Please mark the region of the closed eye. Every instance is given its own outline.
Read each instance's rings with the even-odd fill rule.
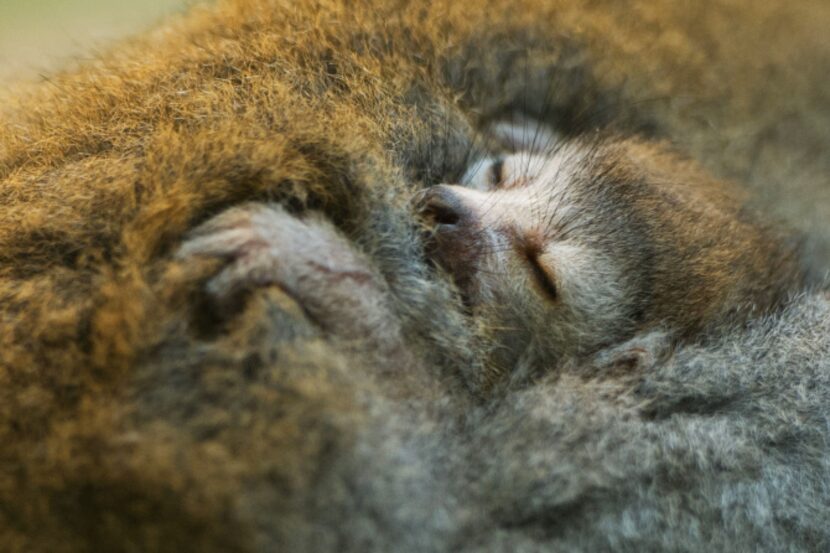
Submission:
[[[538,254],[534,252],[529,252],[527,258],[531,271],[537,284],[545,296],[552,301],[558,301],[558,290],[554,279],[549,270],[541,261]]]

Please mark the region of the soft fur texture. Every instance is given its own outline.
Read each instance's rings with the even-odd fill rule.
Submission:
[[[504,111],[522,111],[573,134],[597,126],[669,140],[722,177],[741,179],[757,193],[758,204],[807,230],[811,268],[820,275],[830,258],[830,101],[824,77],[830,72],[830,6],[825,2],[547,0],[458,2],[230,0],[195,12],[75,72],[59,75],[6,101],[0,127],[0,550],[12,552],[140,551],[453,551],[457,550],[668,551],[821,551],[830,549],[830,419],[830,301],[819,291],[796,298],[786,312],[704,346],[687,347],[640,375],[588,379],[580,366],[488,399],[472,395],[465,383],[481,371],[486,329],[473,328],[463,319],[449,285],[425,267],[407,202],[417,188],[458,177],[477,141],[476,125]],[[225,207],[266,198],[295,211],[318,210],[369,257],[390,285],[392,303],[422,374],[401,375],[378,359],[328,340],[292,300],[273,287],[256,291],[236,312],[217,312],[204,297],[204,283],[222,267],[213,262],[181,263],[173,254],[187,232]]]

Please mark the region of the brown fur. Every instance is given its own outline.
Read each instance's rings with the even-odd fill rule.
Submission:
[[[623,183],[612,194],[631,202],[635,219],[646,223],[648,231],[643,246],[653,248],[651,299],[646,307],[645,319],[654,322],[664,321],[684,335],[690,336],[728,321],[739,322],[753,316],[759,316],[778,305],[803,285],[796,238],[764,222],[747,205],[747,193],[735,184],[712,178],[693,163],[676,157],[661,148],[629,141],[611,147],[610,159],[603,160],[610,182]]]
[[[321,211],[372,257],[393,288],[404,331],[429,370],[434,386],[395,393],[422,399],[443,390],[461,412],[470,401],[456,375],[480,363],[475,337],[452,309],[436,312],[429,307],[451,304],[446,286],[427,280],[419,267],[400,263],[417,258],[406,224],[406,204],[414,182],[430,184],[462,166],[475,135],[467,117],[519,108],[575,128],[586,121],[670,137],[719,175],[746,180],[769,203],[816,234],[828,217],[827,183],[830,106],[820,79],[830,68],[824,34],[830,13],[826,2],[584,2],[572,0],[408,3],[387,2],[228,0],[213,8],[197,9],[81,68],[20,91],[3,105],[0,123],[0,474],[0,548],[7,552],[320,550],[338,548],[337,536],[320,531],[335,526],[351,497],[339,481],[358,462],[351,452],[371,420],[365,397],[385,397],[398,383],[373,379],[363,360],[344,354],[322,339],[291,302],[273,289],[257,295],[234,320],[212,320],[200,302],[200,287],[216,264],[181,265],[170,253],[188,230],[226,206],[262,198]],[[817,240],[816,259],[828,259],[828,241]],[[809,192],[814,202],[788,201]]]

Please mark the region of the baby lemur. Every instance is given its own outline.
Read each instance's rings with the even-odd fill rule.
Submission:
[[[691,161],[680,158],[663,145],[614,136],[561,140],[554,132],[529,120],[496,124],[493,133],[506,153],[474,163],[459,185],[437,185],[425,191],[419,208],[431,227],[427,248],[431,258],[453,278],[471,314],[489,321],[499,342],[511,349],[533,349],[545,359],[577,358],[652,331],[660,331],[672,341],[695,338],[720,325],[740,322],[769,310],[803,281],[795,240],[762,221],[746,207],[744,192],[734,183],[714,179]]]
[[[733,184],[712,178],[696,165],[673,154],[660,145],[629,138],[558,139],[552,131],[523,120],[516,124],[496,124],[493,134],[508,152],[473,163],[460,185],[436,185],[423,192],[416,206],[431,230],[426,245],[427,257],[453,280],[471,317],[484,322],[504,363],[473,386],[487,388],[520,357],[531,350],[536,367],[549,368],[564,359],[578,359],[658,329],[676,340],[693,338],[719,325],[740,322],[771,309],[802,280],[795,248],[785,236],[756,218],[744,205],[744,193]],[[200,227],[178,253],[182,257],[197,255],[230,258],[230,264],[208,284],[207,290],[221,303],[242,289],[275,284],[287,291],[321,327],[336,336],[393,351],[401,337],[388,303],[388,286],[364,256],[329,224],[317,216],[295,217],[276,205],[251,204],[229,210]]]

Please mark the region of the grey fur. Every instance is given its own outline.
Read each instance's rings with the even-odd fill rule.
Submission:
[[[685,347],[640,377],[617,383],[566,373],[474,408],[455,409],[450,395],[405,404],[367,396],[363,422],[354,429],[353,445],[329,460],[328,468],[303,500],[308,510],[292,514],[298,519],[273,518],[273,506],[281,502],[279,489],[261,489],[244,494],[246,509],[258,520],[261,550],[292,550],[391,551],[825,551],[830,545],[830,529],[825,521],[830,508],[830,447],[828,441],[830,392],[830,303],[822,293],[800,297],[780,316],[763,321],[747,332],[726,337],[717,345]]]
[[[830,446],[826,437],[830,427],[830,302],[823,292],[794,297],[783,311],[721,335],[705,345],[686,345],[636,362],[636,372],[608,372],[619,356],[636,347],[659,353],[668,336],[655,331],[597,356],[594,363],[569,364],[539,380],[515,379],[512,388],[474,402],[464,387],[436,386],[426,358],[414,364],[409,352],[386,348],[381,358],[360,351],[345,355],[337,333],[353,340],[350,327],[337,328],[344,307],[333,304],[344,290],[327,285],[328,311],[311,302],[312,318],[332,317],[332,325],[323,324],[328,342],[315,345],[280,336],[287,325],[278,308],[261,320],[264,332],[255,333],[261,359],[281,359],[279,372],[266,367],[254,379],[262,385],[295,387],[307,378],[349,400],[319,405],[303,414],[302,402],[287,411],[312,433],[310,444],[325,444],[317,455],[304,454],[300,473],[294,475],[289,495],[281,485],[264,486],[260,476],[241,486],[239,511],[254,527],[255,549],[309,551],[821,551],[830,546],[830,530],[823,520],[830,507]],[[354,257],[329,225],[311,218],[301,224],[307,233],[319,225],[320,246],[297,254],[331,259],[326,240],[349,267]],[[221,224],[212,221],[203,226],[181,252],[224,246]],[[275,272],[287,284],[322,278],[297,260]],[[270,212],[254,204],[216,217],[221,222]],[[364,328],[365,344],[378,344],[373,335],[388,336],[388,327]],[[296,225],[281,209],[270,209],[276,229],[287,216],[286,234]],[[255,289],[253,304],[270,305],[277,297]],[[375,309],[369,292],[353,315],[371,321],[360,309]],[[430,289],[422,282],[402,293],[421,294]],[[339,347],[341,354],[320,357],[320,348]],[[444,352],[461,360],[461,348]],[[289,245],[277,231],[275,244]],[[402,266],[417,267],[420,262],[412,258]],[[284,250],[275,261],[293,255]],[[539,363],[533,354],[525,362]]]

